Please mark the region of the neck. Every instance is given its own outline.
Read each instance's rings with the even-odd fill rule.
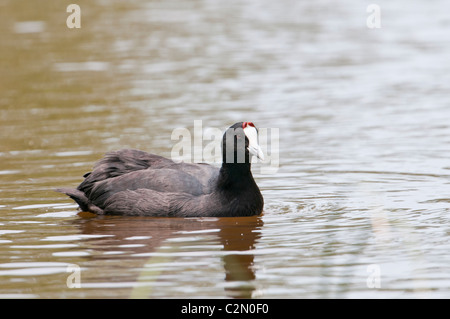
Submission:
[[[253,177],[251,173],[251,163],[226,163],[224,162],[220,170],[219,181],[219,186],[223,189],[231,189],[239,191],[244,187],[246,188],[250,185],[255,184]]]
[[[231,164],[223,163],[219,174],[217,191],[228,201],[226,207],[227,216],[246,216],[257,215],[262,212],[264,203],[263,198],[257,185],[253,178],[250,168],[251,163]]]

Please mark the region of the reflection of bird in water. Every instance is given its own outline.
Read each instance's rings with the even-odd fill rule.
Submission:
[[[138,267],[143,269],[141,275],[136,278],[129,278],[125,280],[137,282],[141,280],[148,280],[149,271],[145,265],[172,262],[173,258],[170,254],[182,248],[183,241],[192,245],[191,238],[204,235],[217,235],[217,240],[223,248],[222,258],[225,274],[225,289],[228,297],[245,298],[250,298],[255,288],[252,282],[256,278],[253,265],[254,257],[252,252],[257,241],[260,237],[260,231],[263,225],[262,217],[258,216],[229,218],[159,218],[137,217],[103,216],[105,217],[87,218],[79,220],[82,234],[111,235],[98,238],[90,239],[91,247],[99,253],[88,257],[92,260],[106,259],[111,265],[115,260],[123,266],[126,259],[141,260]],[[146,298],[151,296],[151,285],[143,285],[133,289],[132,297]],[[171,250],[165,250],[164,258],[155,257],[155,253],[161,250],[161,246],[171,245]],[[164,274],[164,269],[159,269],[157,273],[152,269],[152,275]],[[210,255],[215,255],[213,250]],[[123,253],[114,254],[119,251]]]

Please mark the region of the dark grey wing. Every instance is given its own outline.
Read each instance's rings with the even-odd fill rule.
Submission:
[[[195,164],[187,163],[179,163],[172,166],[171,167],[189,175],[196,179],[202,186],[202,193],[205,194],[211,193],[214,189],[217,183],[216,183],[219,175],[220,169],[214,166],[204,163]]]
[[[93,171],[84,175],[85,179],[78,187],[77,189],[85,193],[88,198],[90,195],[95,183],[136,171],[144,170],[151,167],[158,168],[169,166],[175,164],[172,160],[154,154],[150,154],[142,151],[130,149],[125,149],[107,153],[104,158],[103,158],[95,164]]]
[[[128,173],[120,176],[97,182],[93,186],[88,199],[97,206],[103,208],[108,198],[117,193],[129,190],[135,190],[146,189],[156,191],[159,193],[174,193],[189,194],[194,196],[198,196],[204,194],[204,185],[195,177],[182,171],[170,168],[153,169],[142,170]]]
[[[84,193],[89,202],[103,210],[109,197],[124,191],[151,190],[162,193],[189,194],[193,196],[197,196],[212,192],[220,170],[212,165],[204,164],[176,163],[169,159],[156,155],[136,150],[125,149],[119,151],[107,153],[94,167],[93,171],[85,175],[85,179],[78,187],[78,191]],[[83,204],[86,200],[79,200]],[[134,194],[132,199],[137,199]]]
[[[127,190],[116,193],[107,198],[103,204],[104,208],[103,209],[105,214],[116,215],[153,216],[169,216],[170,208],[170,197],[166,195],[170,193],[161,193],[157,191],[149,189],[141,189],[137,190]]]
[[[214,194],[209,194],[197,196],[185,193],[180,193],[160,192],[149,189],[139,189],[137,190],[128,190],[116,193],[107,199],[104,204],[104,213],[112,215],[122,215],[176,217],[192,217],[207,216],[211,214],[217,214],[223,216],[222,211],[215,205],[210,205],[211,197]],[[220,202],[216,203],[221,207]]]

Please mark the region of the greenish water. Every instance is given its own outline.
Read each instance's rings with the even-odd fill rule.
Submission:
[[[40,2],[0,0],[0,298],[221,298],[232,297],[279,298],[446,298],[450,297],[450,183],[449,34],[448,4],[444,1],[420,4],[380,1],[382,29],[369,29],[366,25],[368,2],[341,1],[332,5],[326,1],[303,2],[291,1],[130,1],[126,2],[78,1],[81,9],[81,29],[66,28],[66,4],[53,0]],[[171,137],[174,128],[192,129],[199,119],[204,126],[223,129],[237,121],[253,121],[258,127],[279,130],[279,168],[264,174],[264,164],[253,165],[254,175],[265,199],[265,212],[260,218],[183,219],[80,216],[72,200],[52,191],[58,187],[75,187],[105,152],[126,147],[137,148],[169,157],[174,143]],[[79,280],[80,288],[69,288]]]

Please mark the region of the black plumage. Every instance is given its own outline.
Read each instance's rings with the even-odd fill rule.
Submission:
[[[75,189],[62,188],[56,191],[66,194],[78,203],[81,210],[99,214],[125,215],[193,217],[210,216],[219,217],[260,215],[263,209],[263,198],[251,172],[251,154],[262,157],[262,153],[255,140],[257,131],[252,122],[239,122],[227,129],[222,140],[223,160],[221,168],[206,164],[177,163],[161,156],[137,150],[127,149],[107,153],[94,167],[93,171],[84,175],[84,181]]]

